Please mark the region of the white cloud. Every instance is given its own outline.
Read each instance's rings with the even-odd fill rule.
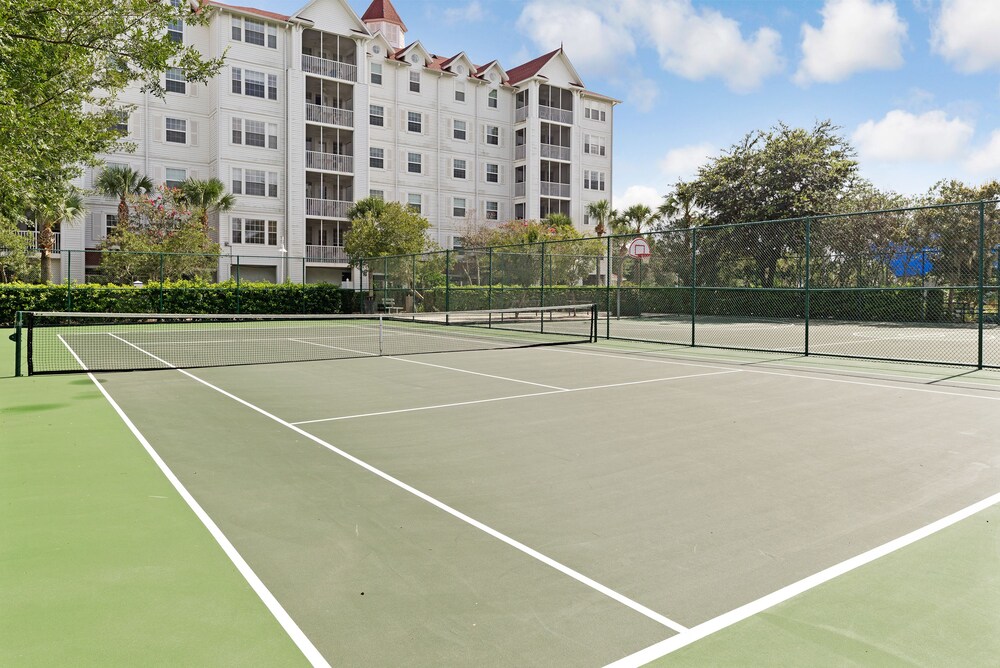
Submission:
[[[990,140],[987,145],[972,153],[966,163],[966,168],[975,173],[994,172],[1000,169],[1000,130],[994,130],[991,135]]]
[[[617,210],[621,211],[635,204],[644,204],[655,210],[662,202],[662,197],[653,187],[641,185],[634,185],[628,187],[623,194],[614,198],[614,205]]]
[[[613,3],[602,0],[531,0],[522,11],[517,27],[527,34],[540,50],[551,50],[562,42],[573,62],[582,69],[604,73],[621,72],[623,68],[636,68],[627,60],[636,52],[637,40],[657,50],[663,69],[688,79],[721,78],[733,91],[746,92],[757,88],[765,78],[781,70],[780,35],[774,29],[762,28],[745,38],[738,22],[713,9],[694,9],[691,0],[619,0]]]
[[[863,158],[889,162],[899,162],[915,160],[930,161],[943,161],[957,158],[966,147],[974,132],[973,125],[957,117],[950,120],[944,111],[936,110],[917,115],[901,110],[893,110],[878,122],[870,120],[863,123],[853,133],[852,138]]]
[[[634,53],[635,45],[629,30],[620,22],[602,12],[599,5],[591,8],[562,0],[534,0],[525,6],[517,22],[518,28],[529,36],[541,51],[550,51],[562,43],[572,61],[579,69],[611,73],[620,65],[623,57]]]
[[[696,175],[698,168],[708,162],[715,150],[711,144],[704,143],[675,148],[669,151],[659,164],[661,170],[667,178],[669,183],[675,183],[680,180],[690,179]]]
[[[827,83],[841,81],[860,71],[896,69],[903,65],[902,44],[907,32],[907,25],[899,16],[894,3],[871,0],[828,0],[822,9],[823,25],[818,29],[808,24],[802,26],[802,41],[803,59],[793,79],[798,83],[822,82]]]
[[[769,28],[760,28],[750,37],[744,37],[739,23],[716,10],[707,8],[695,9],[690,0],[623,0],[619,14],[632,30],[644,36],[658,51],[662,68],[690,80],[701,80],[711,77],[721,78],[732,91],[747,92],[758,87],[765,78],[781,70],[783,66],[779,51],[781,38],[778,32]]]
[[[629,83],[626,100],[630,107],[634,108],[641,113],[646,113],[653,110],[656,101],[659,95],[659,91],[654,80],[638,77]]]
[[[994,0],[943,0],[940,13],[933,26],[932,45],[933,49],[956,67],[959,71],[971,73],[1000,67],[1000,4]]]
[[[485,18],[485,12],[479,0],[472,0],[467,5],[445,9],[444,14],[445,22],[449,24],[478,22]]]

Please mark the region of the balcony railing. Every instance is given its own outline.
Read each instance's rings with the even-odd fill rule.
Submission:
[[[353,127],[353,111],[336,107],[318,105],[306,103],[306,120],[314,122],[340,126],[349,128]]]
[[[306,198],[306,215],[346,219],[348,210],[353,203],[349,201],[345,201],[322,199]]]
[[[566,124],[573,124],[573,114],[572,110],[568,110],[541,105],[539,105],[539,118],[543,120],[553,121]]]
[[[523,182],[519,183],[514,183],[514,193],[516,197],[521,197],[525,196],[526,188],[526,184]]]
[[[570,197],[570,184],[564,183],[541,181],[540,185],[541,187],[540,192],[541,196],[568,198]]]
[[[551,144],[542,143],[540,154],[542,158],[554,159],[564,161],[571,161],[571,148],[567,146],[563,146]]]
[[[39,248],[38,244],[39,232],[32,230],[18,230],[17,234],[28,239],[31,248]],[[61,246],[60,232],[53,232],[53,243],[52,252],[60,252]]]
[[[306,168],[345,173],[353,173],[353,156],[330,153],[311,151],[306,151]]]
[[[527,146],[524,144],[515,146],[515,160],[522,160],[526,158],[526,152]]]
[[[343,246],[334,246],[312,245],[306,244],[306,261],[332,263],[340,263],[345,264],[349,261]]]
[[[302,59],[302,69],[306,72],[310,73],[351,82],[357,82],[357,66],[353,64],[339,61],[326,59],[322,58],[303,54]]]
[[[516,108],[515,115],[515,122],[521,122],[527,119],[528,115],[528,106]]]

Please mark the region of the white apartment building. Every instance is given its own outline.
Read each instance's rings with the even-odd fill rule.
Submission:
[[[237,197],[237,206],[211,221],[225,253],[240,257],[240,276],[246,280],[347,283],[352,277],[342,245],[351,224],[345,214],[353,201],[372,195],[408,204],[430,220],[432,238],[445,248],[461,245],[461,231],[470,219],[493,221],[542,218],[552,211],[568,214],[580,230],[592,229],[584,212],[588,203],[610,197],[612,181],[613,110],[618,101],[586,89],[562,47],[509,70],[496,61],[476,65],[464,52],[445,57],[433,53],[419,41],[405,43],[406,26],[389,0],[375,0],[360,18],[344,0],[313,0],[293,16],[212,2],[217,10],[208,26],[172,25],[170,37],[192,44],[208,57],[225,56],[225,66],[208,85],[187,83],[179,69],[165,73],[165,99],[130,90],[122,99],[136,108],[123,123],[136,151],[105,156],[106,164],[127,164],[159,183],[176,184],[189,177],[221,179]],[[85,224],[67,225],[60,235],[62,249],[95,249],[116,221],[116,201],[90,196]],[[100,260],[93,252],[85,262],[62,263],[62,275],[81,282]],[[81,186],[91,188],[101,167],[88,171]],[[220,265],[220,281],[229,277],[229,262]]]

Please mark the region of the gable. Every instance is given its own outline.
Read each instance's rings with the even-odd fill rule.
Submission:
[[[348,35],[354,32],[369,34],[367,28],[345,0],[312,0],[292,15],[295,17],[307,19],[313,23],[313,28],[326,32]]]
[[[564,51],[561,50],[540,68],[538,75],[546,77],[549,84],[563,88],[576,87],[583,87],[583,83],[579,75],[566,55]]]

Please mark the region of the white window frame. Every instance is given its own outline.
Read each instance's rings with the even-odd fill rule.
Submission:
[[[254,169],[244,169],[244,194],[248,196],[263,197],[267,197],[267,174],[266,170]],[[251,185],[255,191],[259,189],[259,192],[251,192]]]
[[[187,120],[169,117],[165,117],[165,121],[164,125],[165,129],[165,133],[164,138],[166,142],[187,145],[188,143],[188,131]],[[184,138],[180,141],[169,139],[171,132],[181,133]],[[175,127],[171,128],[172,121]],[[180,126],[176,128],[176,124],[180,124]]]
[[[456,102],[465,103],[466,101],[466,86],[464,82],[460,82],[456,81],[455,86],[455,91],[454,96]]]
[[[454,158],[452,162],[452,176],[456,179],[465,180],[468,178],[467,173],[467,160],[465,159]],[[462,166],[458,166],[460,162]],[[459,172],[461,172],[461,176],[459,176]]]
[[[412,68],[409,73],[409,92],[416,93],[421,93],[421,73]]]
[[[499,220],[499,201],[486,200],[485,203],[485,220]]]
[[[370,189],[369,194],[370,197],[384,201],[385,199],[385,194],[384,190],[374,189]]]
[[[375,85],[382,86],[383,80],[382,63],[372,63],[371,65],[370,78],[370,84]]]
[[[464,218],[467,214],[467,200],[463,197],[454,197],[452,200],[452,217],[459,218]]]
[[[378,147],[370,147],[369,167],[373,169],[385,169],[385,149]],[[380,164],[375,164],[376,161]]]
[[[266,27],[267,35],[266,34],[267,42],[266,47],[273,49],[277,49],[278,31],[277,26],[273,24],[268,23]]]
[[[267,123],[264,121],[260,121],[252,119],[244,119],[244,132],[243,139],[246,146],[263,148],[267,146]],[[256,138],[252,141],[260,143],[252,143],[250,139],[251,134]]]
[[[186,94],[186,78],[182,68],[167,68],[165,75],[165,88],[166,92],[182,94]]]
[[[488,108],[494,109],[498,109],[498,89],[493,89],[489,91],[487,100],[488,102]]]
[[[417,193],[408,193],[406,205],[408,209],[422,215],[422,195]]]
[[[485,163],[485,182],[489,183],[500,184],[500,165],[497,163]],[[495,179],[491,179],[490,176],[495,176]]]
[[[385,127],[385,110],[384,106],[371,104],[370,107],[369,119],[370,117],[370,125],[380,127]]]
[[[423,120],[421,112],[407,111],[407,131],[413,133],[422,134]],[[416,129],[413,128],[415,124]]]
[[[484,128],[484,140],[485,144],[500,147],[500,126],[486,125]]]
[[[164,172],[165,176],[164,179],[164,183],[167,187],[176,188],[187,179],[187,170],[183,168],[166,167]],[[178,180],[177,178],[170,179],[171,175],[182,177]],[[176,185],[171,185],[172,182]]]
[[[278,74],[267,74],[267,99],[276,101],[278,98]]]
[[[243,41],[248,44],[259,46],[265,46],[266,42],[266,22],[256,19],[245,17],[243,27]],[[255,37],[254,40],[248,39],[252,33]],[[258,33],[260,42],[256,41]]]
[[[468,122],[460,119],[453,119],[453,139],[460,141],[468,141]]]
[[[419,153],[411,152],[407,152],[407,173],[414,174],[422,174],[422,155]]]
[[[260,99],[266,99],[267,93],[267,77],[266,73],[247,69],[243,71],[243,94]],[[259,87],[260,95],[255,94]],[[252,85],[255,92],[250,92]]]

